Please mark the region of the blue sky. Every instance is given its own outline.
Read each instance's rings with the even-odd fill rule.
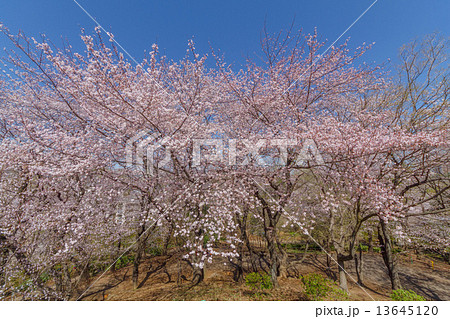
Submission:
[[[150,49],[152,43],[157,42],[164,53],[171,59],[178,60],[185,55],[187,41],[193,37],[200,53],[209,53],[209,42],[216,49],[220,49],[225,55],[226,61],[239,67],[246,55],[254,56],[259,50],[260,33],[266,19],[268,30],[274,32],[288,28],[295,18],[295,29],[302,29],[306,32],[312,32],[316,26],[320,36],[332,42],[375,0],[283,0],[273,1],[228,0],[224,1],[208,0],[166,0],[162,1],[144,0],[78,0],[106,29],[112,31],[117,39],[138,61],[142,59],[145,51]],[[368,62],[384,63],[389,57],[395,61],[399,46],[418,36],[437,31],[446,36],[450,36],[450,0],[379,0],[346,34],[344,38],[350,37],[350,46],[355,47],[364,42],[368,43],[375,42],[373,49],[364,56],[363,60]],[[81,50],[81,46],[78,35],[82,26],[89,32],[95,25],[72,0],[0,0],[0,21],[15,32],[20,28],[31,37],[43,32],[57,44],[62,36],[66,38]],[[0,47],[8,46],[7,40],[1,35],[0,40]]]

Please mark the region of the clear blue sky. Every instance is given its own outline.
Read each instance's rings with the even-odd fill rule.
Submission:
[[[266,18],[268,30],[275,32],[288,27],[295,17],[295,27],[311,33],[316,26],[321,37],[333,42],[374,0],[266,0],[262,1],[238,0],[158,0],[79,0],[80,4],[88,11],[108,30],[112,31],[117,39],[138,61],[142,59],[144,51],[150,49],[152,43],[157,42],[164,53],[171,59],[179,60],[185,53],[187,41],[193,37],[201,53],[209,52],[209,42],[216,49],[220,49],[225,55],[227,62],[240,66],[247,54],[251,56],[259,51],[260,33]],[[414,38],[438,30],[445,36],[450,36],[450,0],[379,0],[366,14],[345,36],[351,38],[351,45],[355,47],[364,42],[369,43],[376,42],[375,46],[363,59],[368,62],[383,63],[389,58],[395,60],[399,47]],[[94,24],[72,0],[0,0],[0,21],[15,32],[20,28],[30,37],[44,32],[53,42],[58,44],[61,37],[68,38],[76,47],[81,48],[78,36],[81,26],[90,31],[94,28]],[[8,45],[3,35],[0,39],[1,48]]]

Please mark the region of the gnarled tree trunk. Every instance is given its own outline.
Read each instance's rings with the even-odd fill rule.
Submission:
[[[345,262],[347,258],[344,258],[346,257],[339,253],[337,255],[337,261],[339,269],[339,287],[343,290],[347,292],[348,292],[348,287],[346,274],[345,269]]]
[[[388,273],[391,281],[391,285],[393,290],[401,289],[402,288],[398,273],[397,264],[393,253],[392,244],[386,222],[380,218],[380,224],[378,230],[378,236],[380,243],[381,249],[381,253],[383,257],[383,260],[388,270]]]
[[[363,285],[363,254],[362,249],[360,244],[359,247],[358,252],[355,252],[354,256],[355,264],[355,268],[357,276],[358,283],[359,285]]]
[[[146,236],[142,236],[146,230],[144,224],[143,226],[141,226],[137,234],[137,238],[135,258],[133,262],[133,271],[132,275],[133,289],[137,289],[138,287],[139,273],[139,268],[145,249]]]

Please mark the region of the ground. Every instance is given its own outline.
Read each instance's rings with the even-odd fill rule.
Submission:
[[[255,291],[243,284],[233,282],[232,267],[223,260],[218,259],[214,263],[206,265],[204,282],[193,287],[189,281],[190,275],[189,265],[179,261],[178,255],[152,257],[145,260],[140,268],[139,288],[133,289],[131,278],[132,268],[128,266],[113,272],[109,271],[99,279],[100,274],[93,280],[98,279],[83,296],[82,300],[307,300],[302,290],[300,275],[311,273],[319,273],[329,277],[334,280],[336,276],[337,266],[327,270],[325,254],[316,252],[307,255],[300,264],[301,254],[290,254],[291,266],[286,274],[279,279],[280,288],[266,291]],[[430,300],[450,300],[450,264],[425,256],[419,257],[414,254],[405,254],[399,257],[399,269],[401,282],[405,289],[410,289]],[[356,284],[350,277],[356,278],[353,261],[347,262],[346,267],[349,274],[349,300],[390,300],[390,283],[381,256],[376,253],[365,253],[364,258],[364,266],[363,289]],[[87,282],[84,289],[88,287]]]

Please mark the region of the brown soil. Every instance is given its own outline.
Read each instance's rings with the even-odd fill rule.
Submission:
[[[207,264],[205,271],[205,281],[194,287],[189,280],[192,274],[189,266],[180,260],[179,255],[153,257],[148,259],[140,266],[139,289],[133,289],[131,279],[132,270],[130,266],[105,274],[84,294],[82,300],[305,300],[301,285],[300,275],[311,273],[321,273],[336,281],[336,265],[327,270],[326,263],[326,256],[322,253],[311,253],[300,264],[301,254],[288,254],[291,265],[283,276],[279,278],[280,288],[262,292],[253,291],[245,285],[233,282],[232,277],[232,267],[224,260],[218,259],[212,264]],[[430,300],[450,300],[450,265],[444,262],[423,257],[419,259],[416,255],[400,256],[399,262],[400,278],[405,289],[410,289]],[[364,256],[364,267],[363,288],[359,287],[350,277],[356,278],[353,261],[347,262],[346,267],[349,274],[349,300],[390,300],[389,296],[391,292],[390,283],[381,255],[367,252]]]

